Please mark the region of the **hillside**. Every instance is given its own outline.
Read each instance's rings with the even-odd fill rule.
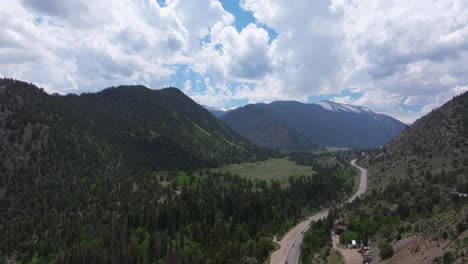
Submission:
[[[349,222],[350,231],[346,237],[365,241],[369,239],[375,262],[396,263],[466,263],[468,259],[468,206],[466,194],[468,189],[468,92],[453,99],[416,122],[383,148],[368,155],[361,161],[361,165],[368,168],[368,191],[365,198],[343,208],[340,216]]]
[[[468,93],[456,97],[428,115],[418,120],[404,131],[390,143],[386,145],[379,151],[373,153],[366,159],[369,169],[369,174],[375,175],[370,178],[369,188],[381,188],[388,184],[390,180],[408,179],[413,183],[420,184],[437,178],[450,187],[457,187],[464,192],[468,192],[468,101]]]
[[[160,261],[174,263],[174,259],[183,258],[185,263],[202,263],[201,259],[219,259],[222,254],[213,252],[227,252],[229,248],[215,247],[206,241],[235,240],[219,236],[219,226],[213,223],[222,217],[222,223],[231,221],[236,230],[243,228],[237,245],[249,242],[251,246],[267,241],[265,251],[236,253],[236,257],[247,255],[265,258],[271,243],[263,238],[265,231],[247,233],[245,222],[233,217],[234,213],[249,215],[250,202],[257,194],[250,181],[219,175],[201,176],[194,182],[194,170],[234,162],[257,160],[272,154],[253,145],[225,126],[208,112],[177,89],[152,90],[141,86],[124,86],[109,88],[100,92],[77,95],[50,95],[33,85],[9,79],[0,79],[0,263],[111,263],[143,263]],[[294,218],[301,207],[288,211],[288,217],[275,219],[271,217],[273,204],[278,204],[272,199],[259,214],[269,213],[273,223],[265,229],[270,232],[289,218]],[[179,174],[188,177],[192,190],[180,193],[181,188],[176,179]],[[256,216],[249,230],[257,230],[262,217]],[[188,251],[183,245],[192,238],[194,246]],[[286,190],[280,190],[277,200],[287,194]],[[189,239],[185,232],[193,232],[197,236]],[[223,206],[228,203],[240,205],[236,208]],[[136,245],[146,250],[136,252]],[[240,204],[241,193],[247,195]],[[202,227],[205,235],[199,237]]]
[[[250,144],[211,115],[179,90],[174,88],[168,88],[160,90],[152,90],[142,86],[123,86],[106,89],[98,93],[90,93],[79,95],[49,95],[33,85],[17,81],[4,79],[0,81],[0,131],[2,135],[0,144],[2,160],[0,166],[3,170],[14,171],[18,169],[19,163],[14,161],[21,157],[33,170],[42,171],[41,163],[49,159],[65,164],[74,159],[93,163],[98,156],[101,164],[105,161],[122,162],[132,167],[148,166],[157,169],[211,167],[226,163],[236,162],[255,158],[256,153],[261,155],[261,150]]]
[[[272,142],[282,142],[282,146],[293,148],[299,145],[317,145],[325,147],[376,148],[388,142],[400,133],[406,126],[402,123],[388,116],[376,113],[368,109],[362,107],[340,104],[328,101],[324,101],[319,104],[308,104],[292,101],[279,101],[268,104],[260,104],[250,105],[230,111],[222,117],[223,121],[234,130],[259,145],[277,148]]]
[[[225,123],[237,132],[256,144],[260,146],[281,150],[309,150],[318,149],[318,146],[314,144],[307,138],[296,131],[290,128],[285,124],[275,119],[268,110],[262,108],[255,105],[249,105],[229,112],[221,118]]]
[[[248,143],[176,89],[151,90],[141,86],[125,86],[106,89],[99,93],[76,95],[50,95],[33,85],[17,81],[2,79],[0,86],[0,263],[264,263],[274,246],[272,236],[285,231],[308,212],[342,199],[352,190],[353,174],[346,166],[328,166],[315,163],[310,167],[294,165],[299,171],[284,184],[289,169],[284,169],[281,181],[273,179],[270,171],[260,169],[250,178],[244,178],[229,172],[216,172],[197,168],[239,160],[248,161],[271,154]],[[292,166],[292,161],[282,160]],[[313,175],[301,173],[313,171]]]

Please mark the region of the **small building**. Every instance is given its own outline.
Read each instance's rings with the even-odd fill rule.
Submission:
[[[335,234],[340,235],[346,231],[348,229],[348,225],[345,223],[343,222],[339,224],[338,225],[335,230]]]

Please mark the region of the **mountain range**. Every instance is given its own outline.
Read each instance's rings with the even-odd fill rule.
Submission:
[[[97,93],[84,93],[80,95],[50,95],[33,85],[24,82],[8,79],[0,79],[0,170],[3,175],[15,175],[26,167],[32,170],[33,175],[54,174],[69,167],[77,167],[81,169],[104,168],[117,164],[121,167],[166,169],[210,167],[222,164],[254,159],[265,151],[253,145],[229,128],[176,88],[154,90],[141,86],[122,86],[109,88]],[[74,162],[83,166],[73,166]]]
[[[360,157],[360,165],[369,169],[369,190],[354,203],[344,205],[339,214],[350,223],[349,230],[362,239],[372,238],[371,246],[378,255],[382,244],[393,244],[395,263],[407,263],[409,253],[416,259],[411,263],[421,263],[439,256],[466,264],[466,242],[468,223],[468,209],[464,193],[468,193],[468,93],[460,95],[408,127],[396,120],[363,107],[324,101],[314,105],[287,101],[250,105],[232,110],[221,110],[217,118],[211,114],[217,109],[204,109],[176,88],[154,90],[141,86],[121,86],[108,88],[96,93],[71,94],[67,95],[49,94],[29,83],[8,79],[0,79],[0,234],[0,251],[10,260],[28,263],[36,259],[60,263],[114,262],[119,263],[144,262],[142,256],[171,263],[203,263],[210,258],[214,264],[233,259],[233,263],[255,263],[265,260],[273,248],[273,230],[287,230],[307,204],[318,199],[333,201],[336,190],[352,189],[352,185],[346,185],[342,174],[349,170],[337,171],[340,166],[326,166],[321,163]],[[288,154],[299,164],[313,166],[315,173],[311,176],[290,177],[285,188],[275,181],[245,179],[230,173],[222,174],[203,169],[220,165],[266,159],[278,153],[251,143],[282,150],[306,150],[329,146],[366,147],[384,146],[368,152],[354,151],[321,154],[304,152]],[[324,240],[331,242],[326,230]]]
[[[399,134],[407,126],[401,122],[387,115],[377,113],[365,107],[342,104],[326,100],[316,104],[307,104],[294,101],[277,101],[269,104],[252,104],[232,110],[217,110],[209,107],[209,110],[231,128],[257,145],[282,150],[294,150],[315,149],[319,147],[375,148],[379,147],[387,143]]]

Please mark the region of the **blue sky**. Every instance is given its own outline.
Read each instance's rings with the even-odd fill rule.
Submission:
[[[252,24],[264,29],[268,32],[269,38],[269,43],[270,43],[277,38],[277,34],[275,30],[264,24],[258,23],[251,12],[244,10],[241,6],[240,2],[236,0],[221,0],[223,8],[234,16],[235,20],[233,24],[238,32],[241,32],[247,25]],[[337,98],[339,102],[352,104],[353,101],[357,100],[365,94],[363,92],[355,91],[351,89],[344,88],[338,93],[327,93],[308,96],[305,102],[310,103],[317,103],[326,100],[333,100]],[[175,75],[171,77],[170,86],[179,87],[184,87],[185,81],[190,80],[192,84],[197,82],[198,75],[187,67],[181,66]],[[217,107],[232,108],[244,105],[249,103],[248,99],[244,98],[245,99],[234,99],[226,100],[223,105]],[[404,105],[402,99],[401,106],[401,110],[408,112],[418,112],[422,109],[421,105]],[[200,92],[206,89],[206,87],[203,82],[198,82],[195,92]],[[161,5],[165,5],[165,1],[158,1]],[[351,100],[339,100],[339,98],[348,98]]]
[[[240,4],[238,0],[221,0],[222,5],[224,9],[234,15],[235,19],[234,24],[238,32],[239,32],[249,24],[253,23],[260,27],[261,27],[268,31],[270,39],[270,42],[274,40],[277,36],[275,30],[263,24],[257,24],[252,12],[247,11],[241,8]]]
[[[270,44],[277,36],[275,30],[263,24],[257,23],[252,13],[241,8],[240,2],[237,0],[221,0],[222,7],[234,16],[234,20],[233,25],[239,33],[250,24],[254,24],[258,27],[267,30]],[[193,88],[195,93],[204,91],[207,88],[204,82],[199,80],[204,78],[185,65],[182,65],[176,68],[178,69],[176,72],[170,79],[169,86],[177,87],[179,88],[183,87],[187,80],[190,80],[192,84],[196,84]],[[241,99],[233,99],[225,100],[222,105],[216,105],[217,107],[228,108],[233,108],[248,104],[249,102],[247,98],[243,98]],[[163,6],[165,5],[165,0],[159,0],[158,3]],[[331,99],[334,95],[325,95],[326,99]],[[232,82],[232,85],[238,85],[241,83]]]
[[[258,23],[251,12],[244,10],[241,6],[240,1],[236,0],[221,0],[220,2],[225,10],[233,15],[235,19],[233,25],[239,33],[250,24],[254,24],[258,27],[265,29],[268,33],[270,43],[277,38],[277,34],[275,30],[264,24]],[[185,65],[183,65],[178,67],[176,72],[170,79],[168,86],[179,87],[183,87],[187,80],[190,80],[192,84],[197,84],[194,88],[195,92],[200,92],[206,89],[204,82],[197,81],[202,77]],[[331,100],[336,97],[344,97],[349,96],[351,99],[356,100],[364,94],[360,92],[353,92],[349,89],[345,89],[339,93],[321,94],[320,95],[308,96],[306,102],[311,103],[317,103],[324,100]],[[218,105],[218,107],[229,108],[233,108],[244,105],[249,103],[248,98],[242,99],[234,99],[226,100],[222,105]],[[166,5],[164,0],[158,0],[158,3],[162,6]],[[235,85],[239,83],[232,83]]]
[[[387,114],[409,123],[443,104],[454,96],[468,90],[468,2],[461,0],[416,1],[396,0],[295,0],[220,0],[73,0],[23,0],[18,1],[1,1],[0,9],[0,77],[15,78],[34,83],[50,92],[75,93],[98,91],[110,86],[125,84],[142,84],[155,89],[170,86],[178,87],[198,103],[216,107],[234,107],[251,103],[290,100],[313,103],[323,100],[359,105]]]

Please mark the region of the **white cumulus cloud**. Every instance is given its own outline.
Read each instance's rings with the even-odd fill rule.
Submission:
[[[293,99],[303,101],[314,95],[335,94],[350,88],[363,94],[361,98],[337,97],[333,100],[358,104],[408,120],[414,120],[468,88],[468,2],[464,0],[424,0],[418,1],[396,0],[240,0],[239,5],[256,19],[241,30],[236,29],[236,14],[228,13],[218,0],[167,0],[162,7],[154,0],[15,0],[1,2],[0,10],[0,76],[16,78],[36,83],[51,92],[77,92],[98,90],[111,85],[138,83],[155,88],[171,85],[174,76],[180,76],[179,68],[197,75],[190,80],[180,80],[180,88],[200,102],[220,106],[234,100],[253,102]],[[274,29],[274,37],[265,28]],[[413,112],[405,110],[412,106]]]
[[[422,107],[419,115],[427,113],[429,109],[439,106],[457,93],[452,87],[468,85],[468,2],[463,0],[427,0],[417,1],[395,0],[322,0],[317,1],[255,0],[243,0],[242,4],[245,9],[251,11],[258,21],[275,29],[279,34],[274,51],[282,63],[256,89],[266,90],[272,82],[283,88],[279,95],[292,97],[304,101],[307,95],[330,93],[337,93],[349,87],[355,87],[365,95],[355,102],[394,115],[402,115],[401,103],[408,97],[422,99],[417,101]],[[437,99],[430,101],[422,100],[427,97]],[[412,119],[418,116],[411,113]],[[417,102],[411,100],[406,103]]]

